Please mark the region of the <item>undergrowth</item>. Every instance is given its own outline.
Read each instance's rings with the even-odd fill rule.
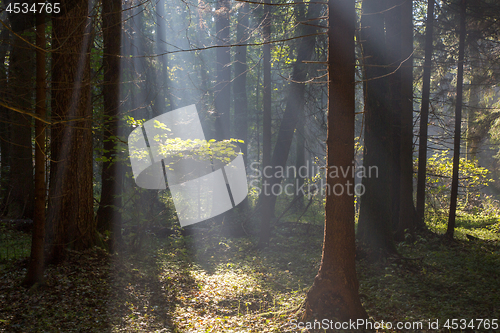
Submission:
[[[189,237],[176,234],[162,239],[149,235],[142,248],[111,255],[97,248],[86,252],[72,252],[64,265],[47,267],[47,284],[27,290],[20,286],[27,264],[27,259],[5,263],[1,270],[0,291],[0,331],[8,332],[297,332],[291,321],[300,320],[301,306],[317,272],[321,256],[322,234],[315,229],[308,234],[298,232],[276,233],[269,247],[263,250],[256,247],[257,240],[249,236],[237,238],[225,237],[216,232],[199,233]],[[500,248],[495,228],[499,222],[493,217],[469,219],[460,217],[457,224],[457,241],[446,243],[438,233],[445,229],[445,219],[429,221],[429,228],[433,231],[417,235],[413,240],[398,244],[399,257],[389,258],[377,264],[371,264],[363,260],[357,262],[362,302],[372,320],[378,322],[422,322],[425,329],[429,322],[439,320],[441,327],[447,319],[500,318]],[[476,237],[469,240],[466,234]]]

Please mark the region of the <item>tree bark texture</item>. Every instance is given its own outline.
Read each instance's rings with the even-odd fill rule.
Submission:
[[[354,181],[352,171],[338,177],[327,177],[326,213],[322,259],[318,274],[315,278],[313,285],[307,294],[304,318],[308,320],[315,318],[321,320],[325,318],[331,319],[335,318],[342,321],[359,319],[368,317],[360,301],[358,290],[358,283],[355,268],[354,195],[348,195],[346,189],[349,183],[353,185]],[[329,0],[329,20],[330,24],[329,35],[329,101],[327,151],[327,170],[334,166],[348,170],[353,167],[354,153],[355,93],[355,54],[354,50],[355,14],[355,5],[353,0]],[[342,195],[337,196],[333,195],[335,187],[345,189]]]
[[[57,122],[52,128],[51,154],[48,221],[51,239],[50,262],[58,262],[64,258],[68,247],[78,250],[90,248],[95,243],[96,229],[93,210],[92,134],[91,130],[92,114],[90,92],[90,66],[89,55],[92,42],[91,25],[87,0],[80,0],[75,6],[61,17],[53,18],[52,57],[52,121]]]

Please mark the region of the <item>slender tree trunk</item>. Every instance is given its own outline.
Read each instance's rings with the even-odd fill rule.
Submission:
[[[305,163],[305,112],[304,108],[298,109],[298,121],[297,128],[295,132],[295,136],[296,148],[295,154],[296,158],[295,163],[295,169],[297,173],[295,176],[295,188],[294,197],[295,203],[292,210],[296,212],[301,212],[304,208],[304,195],[301,189],[304,183],[304,178],[301,174],[300,170],[304,169]],[[305,9],[306,9],[303,1],[300,1],[301,4],[296,6],[297,14],[297,21],[301,22],[306,20]],[[293,57],[293,54],[290,56]]]
[[[90,248],[95,244],[96,230],[93,208],[92,134],[91,130],[92,114],[90,94],[90,47],[92,43],[91,29],[92,25],[89,16],[88,0],[79,0],[72,9],[62,16],[53,19],[52,58],[52,121],[64,121],[53,125],[51,137],[51,157],[48,218],[51,246],[49,258],[51,262],[60,262],[65,256],[68,247],[78,250]]]
[[[256,161],[261,164],[261,151],[260,130],[260,116],[261,112],[257,111],[259,110],[260,87],[261,69],[261,64],[260,59],[257,65],[256,75],[257,79],[256,91],[256,95],[255,110],[256,108],[255,117],[256,136],[257,146],[257,157]]]
[[[166,25],[165,0],[159,0],[156,5],[157,21],[157,30],[156,34],[157,52],[160,56],[161,67],[161,71],[159,75],[158,85],[160,89],[157,95],[155,104],[158,104],[158,108],[162,114],[167,111],[167,101],[170,111],[176,108],[171,91],[171,84],[168,73],[168,58],[166,44]]]
[[[361,28],[361,37],[363,50],[364,68],[365,123],[363,165],[366,171],[362,181],[365,192],[361,197],[357,237],[360,241],[371,253],[374,258],[397,252],[393,242],[391,220],[391,206],[392,202],[391,191],[391,174],[390,169],[391,153],[390,149],[391,145],[390,128],[391,120],[390,105],[387,100],[387,83],[385,78],[387,71],[384,67],[386,58],[384,52],[385,38],[383,13],[386,9],[383,0],[363,1],[362,7]]]
[[[216,120],[215,119],[216,140],[222,140],[227,139],[231,136],[230,127],[230,82],[231,78],[230,55],[230,51],[229,47],[219,47],[216,51],[217,62],[215,96],[215,102]],[[230,42],[230,28],[229,17],[230,5],[229,0],[217,0],[216,19],[216,34],[218,46],[228,46]]]
[[[247,73],[248,69],[247,60],[247,46],[236,47],[234,81],[233,87],[234,99],[234,115],[235,113],[234,121],[235,137],[244,141],[240,146],[246,162],[247,157],[248,141],[247,143],[248,129],[248,100],[246,88],[247,84]],[[248,42],[248,35],[249,13],[247,4],[244,2],[238,11],[237,39],[237,43],[243,44]]]
[[[461,0],[461,6],[459,32],[459,56],[457,66],[457,87],[455,111],[455,123],[454,146],[453,166],[451,191],[449,217],[446,234],[446,238],[453,239],[455,226],[456,212],[458,192],[458,183],[459,167],[461,136],[461,118],[463,98],[463,70],[465,50],[466,26],[466,9],[467,7],[466,0]]]
[[[483,126],[477,124],[478,118],[480,115],[479,109],[484,106],[481,102],[482,100],[482,94],[481,83],[483,80],[479,73],[473,70],[471,74],[472,78],[469,87],[469,94],[467,118],[467,127],[466,140],[467,148],[466,152],[468,161],[469,160],[477,164],[477,156],[481,141],[487,133],[488,127],[483,125]],[[477,63],[474,67],[478,67],[481,65]]]
[[[45,153],[46,124],[39,120],[35,120],[35,175],[34,173],[35,187],[34,218],[33,217],[34,227],[32,234],[31,254],[27,274],[23,283],[28,286],[38,283],[42,283],[44,279],[44,262],[46,199],[45,162],[46,164]],[[36,113],[41,119],[45,119],[46,115],[46,61],[45,50],[46,46],[45,29],[45,18],[42,12],[36,16],[36,45],[38,48],[36,51]]]
[[[4,213],[8,195],[7,187],[9,176],[9,165],[10,147],[9,143],[10,139],[9,122],[9,115],[11,111],[0,105],[0,214]],[[8,44],[9,30],[3,27],[0,37],[0,43],[4,43],[4,47],[0,49],[0,96],[7,96],[7,69],[4,65],[9,43]],[[0,101],[6,104],[7,102],[4,97],[0,97]]]
[[[401,77],[401,130],[400,153],[400,187],[399,191],[400,203],[398,218],[398,223],[395,238],[398,240],[404,240],[405,232],[413,233],[417,226],[416,212],[413,200],[413,8],[411,0],[405,0],[401,6],[401,52],[402,56]]]
[[[297,173],[295,176],[295,188],[294,199],[296,202],[293,209],[297,212],[303,211],[304,207],[304,196],[301,190],[300,190],[304,184],[304,180],[305,178],[300,171],[306,166],[305,159],[305,121],[304,108],[299,111],[299,117],[297,129],[296,134],[296,157],[295,166]]]
[[[271,96],[272,92],[271,69],[271,47],[270,43],[271,27],[271,11],[270,7],[271,0],[265,0],[264,8],[263,29],[263,40],[265,44],[263,46],[263,125],[262,129],[263,133],[262,138],[262,171],[263,169],[262,184],[263,190],[259,198],[260,206],[262,206],[261,214],[260,237],[260,246],[267,246],[270,236],[270,225],[271,221],[274,217],[274,211],[270,209],[266,203],[269,199],[271,195],[268,190],[270,183],[270,179],[269,175],[266,171],[271,165],[272,135],[272,103]]]
[[[10,111],[10,125],[11,129],[10,134],[11,153],[10,160],[10,174],[8,190],[9,199],[7,207],[9,216],[13,218],[33,218],[34,204],[33,160],[31,134],[32,120],[30,116],[16,112]],[[33,62],[35,53],[32,47],[20,38],[14,35],[14,43],[11,55],[11,64],[9,68],[9,81],[11,104],[20,109],[28,111],[32,109],[33,97],[33,83],[32,79],[34,72]],[[27,34],[32,32],[32,28],[21,35],[32,43],[32,38]]]
[[[121,205],[121,181],[118,176],[118,162],[117,157],[119,153],[118,131],[119,115],[120,93],[119,85],[121,34],[121,0],[108,0],[103,2],[102,16],[103,18],[103,33],[104,53],[103,60],[104,82],[103,90],[104,102],[104,113],[105,121],[103,137],[104,161],[102,167],[102,185],[101,198],[97,214],[97,227],[100,232],[111,231],[110,244],[110,250],[113,251],[117,246],[121,237],[121,218],[119,208]]]
[[[430,84],[432,65],[433,41],[434,7],[434,0],[428,0],[425,39],[425,55],[423,77],[421,110],[420,117],[419,150],[417,189],[417,206],[418,228],[425,228],[425,191],[426,175],[428,127],[428,121],[430,98]]]
[[[247,163],[248,139],[248,108],[247,85],[247,73],[248,69],[247,60],[247,46],[238,46],[236,50],[234,70],[234,78],[233,90],[234,100],[234,123],[235,137],[244,141],[239,145],[244,156],[245,164]],[[237,34],[236,38],[238,44],[243,44],[248,42],[249,16],[248,5],[243,2],[238,11],[238,15]],[[248,198],[245,198],[243,202],[240,205],[245,212],[248,208]]]
[[[352,172],[347,172],[346,176],[334,177],[327,177],[326,215],[322,259],[319,271],[306,298],[306,308],[303,318],[309,320],[313,318],[321,320],[325,318],[336,318],[342,321],[364,319],[368,317],[360,301],[355,266],[354,196],[354,194],[349,195],[347,189],[355,183]],[[329,20],[330,24],[329,35],[329,102],[327,152],[327,170],[334,166],[348,170],[353,167],[354,151],[355,98],[355,54],[354,50],[355,14],[355,5],[353,0],[329,0]],[[338,191],[338,188],[344,188],[343,194],[338,196],[333,195],[334,189]]]
[[[271,27],[271,17],[270,6],[265,4],[271,4],[270,0],[266,0],[264,7],[263,30],[263,40],[265,44],[263,46],[263,121],[263,138],[262,147],[263,151],[262,166],[264,168],[270,165],[271,161],[272,139],[272,110],[271,112],[272,104],[271,93],[272,93],[271,70],[271,47],[270,43]]]

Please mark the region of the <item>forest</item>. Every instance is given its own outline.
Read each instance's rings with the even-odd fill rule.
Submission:
[[[500,325],[500,2],[493,0],[46,0],[0,0],[0,332],[498,332]]]

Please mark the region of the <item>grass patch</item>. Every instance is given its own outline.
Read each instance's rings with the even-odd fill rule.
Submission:
[[[474,215],[461,212],[457,212],[455,231],[455,238],[463,240],[467,240],[466,234],[485,240],[496,241],[500,241],[500,218],[495,215],[486,216],[480,215]],[[448,216],[444,214],[437,214],[432,217],[428,223],[429,230],[439,234],[443,234],[446,232],[448,220]]]
[[[28,257],[30,255],[31,247],[31,234],[18,231],[12,229],[0,222],[0,263],[11,260],[16,260]]]

